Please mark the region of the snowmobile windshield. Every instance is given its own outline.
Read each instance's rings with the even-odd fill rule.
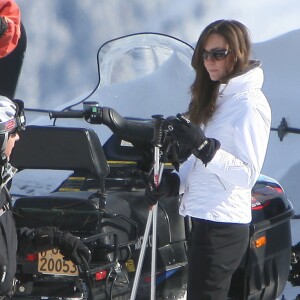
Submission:
[[[176,38],[166,35],[154,33],[140,33],[114,39],[103,44],[97,52],[98,81],[94,89],[86,93],[87,96],[74,99],[55,108],[56,111],[82,111],[84,107],[83,102],[97,102],[100,107],[107,107],[113,109],[123,118],[135,120],[150,120],[152,116],[158,114],[166,117],[187,111],[190,100],[190,88],[195,76],[195,72],[191,65],[193,50],[192,46]],[[48,110],[25,111],[30,124],[47,125],[54,123],[49,118]],[[87,125],[84,119],[65,119],[61,118],[54,121],[57,126],[86,127]],[[98,134],[103,145],[113,133],[106,126],[92,126]]]
[[[191,60],[193,52],[193,48],[189,45],[179,40],[172,37],[160,34],[148,33],[130,35],[112,40],[102,45],[98,52],[97,58],[99,79],[99,83],[92,93],[83,101],[98,101],[100,106],[111,107],[124,117],[144,119],[149,119],[154,114],[161,114],[167,116],[186,111],[190,100],[190,87],[194,78],[194,71],[191,66]],[[72,110],[82,109],[82,105],[69,105]]]

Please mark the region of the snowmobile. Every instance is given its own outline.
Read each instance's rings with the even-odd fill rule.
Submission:
[[[185,111],[189,100],[189,88],[195,74],[190,64],[194,48],[183,41],[167,35],[155,33],[138,33],[115,39],[103,44],[97,53],[98,83],[92,92],[82,99],[74,101],[53,111],[27,110],[27,116],[30,121],[11,157],[11,163],[20,170],[13,180],[12,186],[20,187],[14,202],[14,213],[17,227],[55,226],[62,230],[70,231],[84,242],[91,250],[92,258],[91,263],[77,266],[66,260],[55,249],[41,253],[29,253],[26,258],[18,258],[18,266],[14,299],[149,299],[153,281],[152,264],[155,251],[155,299],[183,299],[186,290],[188,241],[191,225],[189,218],[178,215],[180,196],[160,199],[157,206],[157,231],[146,235],[150,209],[144,199],[145,183],[148,172],[153,166],[154,146],[153,142],[157,118],[164,124],[164,117]],[[261,175],[252,190],[252,216],[250,240],[248,250],[233,277],[228,299],[249,300],[274,299],[280,295],[289,279],[297,279],[298,273],[294,264],[294,274],[291,278],[291,251],[292,247],[290,221],[294,212],[282,186],[274,179]],[[159,154],[163,164],[162,173],[171,172],[188,156],[186,149],[178,149],[162,125],[159,130],[165,140],[159,147]],[[54,172],[54,178],[40,176],[43,171]],[[141,273],[137,276],[138,265]]]

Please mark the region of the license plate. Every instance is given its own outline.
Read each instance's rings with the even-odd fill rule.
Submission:
[[[54,249],[50,250],[39,253],[38,267],[38,271],[44,274],[60,275],[77,276],[78,274],[78,270],[76,265],[75,265],[70,261],[66,261],[64,260],[62,255],[60,254],[58,249]]]

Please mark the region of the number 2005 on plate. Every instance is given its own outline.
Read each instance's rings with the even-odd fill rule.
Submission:
[[[62,255],[60,254],[58,249],[54,249],[50,250],[39,253],[38,267],[38,271],[44,274],[63,275],[73,276],[77,276],[78,275],[78,271],[77,266],[72,263],[72,262],[68,260],[68,261],[64,260]]]

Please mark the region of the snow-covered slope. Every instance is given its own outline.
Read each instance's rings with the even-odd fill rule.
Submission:
[[[99,1],[91,0],[82,1],[78,0],[15,0],[21,7],[23,22],[27,29],[28,41],[27,53],[18,92],[18,96],[22,97],[31,106],[53,107],[62,101],[67,102],[93,88],[95,84],[95,59],[97,49],[103,42],[127,34],[146,31],[163,33],[175,36],[191,44],[195,43],[204,26],[217,19],[226,18],[235,18],[246,24],[250,29],[254,42],[266,40],[300,27],[299,13],[300,9],[300,2],[296,0],[279,1],[267,0],[263,1],[257,0],[236,2],[236,0],[188,0],[184,1],[158,0],[147,1],[135,0],[126,1],[122,0],[103,0]]]
[[[300,128],[300,91],[299,87],[300,81],[300,77],[298,72],[300,60],[297,59],[298,53],[298,47],[300,39],[300,30],[296,30],[265,42],[254,45],[254,56],[262,60],[265,78],[264,90],[270,103],[272,110],[272,127],[277,128],[281,121],[282,117],[285,117],[289,126],[296,128]],[[298,193],[298,188],[300,172],[300,135],[294,134],[287,134],[281,143],[278,138],[277,133],[272,130],[266,159],[263,170],[263,172],[279,180],[285,189],[296,210],[300,211],[300,201]]]

